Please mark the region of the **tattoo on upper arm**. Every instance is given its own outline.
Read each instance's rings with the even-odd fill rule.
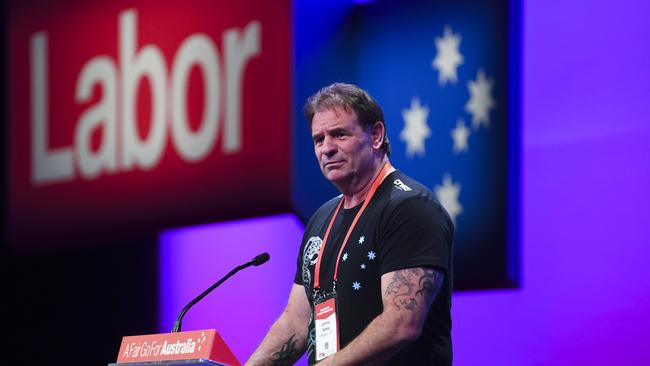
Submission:
[[[279,366],[292,365],[297,352],[296,347],[298,340],[295,340],[295,333],[283,344],[281,349],[277,352],[273,354],[272,361],[272,366]]]
[[[416,308],[418,301],[424,301],[428,308],[442,285],[443,274],[436,270],[431,268],[409,268],[407,269],[395,271],[391,280],[388,284],[385,291],[385,296],[391,296],[394,305],[400,310],[402,308],[412,311]],[[423,299],[417,299],[420,295]],[[414,289],[417,285],[418,289]]]

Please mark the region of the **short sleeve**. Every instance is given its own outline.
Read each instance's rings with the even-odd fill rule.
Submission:
[[[382,218],[382,224],[380,231],[379,259],[381,264],[381,273],[383,274],[406,268],[432,266],[437,267],[447,272],[450,267],[451,243],[453,236],[453,225],[447,214],[438,202],[426,196],[419,195],[406,198],[401,201],[391,210],[387,211],[386,216]]]
[[[302,254],[304,250],[305,240],[305,234],[303,234],[303,238],[302,238],[297,257],[296,262],[296,271],[294,277],[294,283],[299,285],[303,285],[302,274]]]

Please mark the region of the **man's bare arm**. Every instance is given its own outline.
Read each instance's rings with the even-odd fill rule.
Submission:
[[[311,309],[306,296],[304,288],[302,286],[294,284],[292,288],[286,308],[273,325],[261,343],[245,365],[250,366],[264,365],[275,366],[293,365],[305,351],[307,344],[308,329],[311,313]]]
[[[361,334],[344,348],[330,357],[322,361],[319,365],[380,365],[385,363],[405,345],[418,339],[420,335],[431,304],[442,286],[444,273],[438,269],[418,267],[395,271],[382,275],[381,282],[384,311],[372,321]]]

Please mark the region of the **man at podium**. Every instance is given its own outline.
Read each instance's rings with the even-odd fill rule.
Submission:
[[[451,220],[431,191],[392,166],[389,161],[390,151],[382,109],[368,93],[355,85],[337,83],[322,89],[308,99],[304,111],[311,130],[315,154],[323,175],[342,193],[321,206],[307,224],[298,256],[296,275],[286,308],[248,361],[246,365],[291,365],[307,350],[310,364],[329,365],[452,365],[451,333],[452,243],[454,228]]]

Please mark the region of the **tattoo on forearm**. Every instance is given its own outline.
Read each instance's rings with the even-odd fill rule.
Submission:
[[[385,295],[391,296],[394,304],[398,310],[404,309],[412,311],[415,310],[418,303],[418,295],[423,298],[419,300],[424,302],[428,308],[442,285],[443,274],[433,269],[427,268],[410,268],[408,269],[395,271],[391,281],[386,288]],[[419,288],[415,291],[416,283]]]
[[[296,345],[298,341],[294,339],[296,334],[294,334],[283,344],[281,349],[277,352],[273,354],[272,361],[272,366],[279,366],[292,365],[296,352]]]

